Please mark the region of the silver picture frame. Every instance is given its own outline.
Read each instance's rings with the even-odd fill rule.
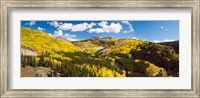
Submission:
[[[51,98],[60,97],[95,97],[93,98],[100,97],[154,97],[152,98],[159,97],[169,97],[176,98],[174,97],[199,98],[200,96],[200,31],[199,27],[200,17],[200,0],[83,0],[27,0],[0,0],[1,9],[0,12],[1,13],[0,18],[1,25],[0,26],[0,41],[1,39],[0,46],[0,85],[1,91],[0,89],[0,94],[2,98],[18,97],[30,98],[28,97],[39,97],[37,98],[46,97],[53,97]],[[191,54],[192,58],[192,75],[191,84],[192,88],[188,90],[180,89],[150,89],[114,89],[116,90],[110,89],[84,89],[86,90],[80,89],[40,89],[42,90],[31,89],[25,90],[27,89],[9,89],[9,74],[10,73],[9,68],[9,47],[8,49],[9,43],[8,37],[9,35],[9,11],[13,9],[17,9],[19,8],[23,9],[28,8],[38,8],[42,9],[57,8],[93,8],[91,9],[100,8],[140,8],[144,9],[155,8],[162,8],[166,9],[175,8],[188,8],[192,9],[192,31],[191,29],[192,35],[192,48],[191,46],[192,52]]]

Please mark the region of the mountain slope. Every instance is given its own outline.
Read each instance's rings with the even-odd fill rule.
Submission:
[[[36,72],[38,72],[34,70],[42,71],[41,76],[71,77],[141,77],[170,76],[178,76],[178,54],[175,53],[172,47],[153,43],[145,41],[128,38],[121,39],[117,40],[114,38],[99,38],[95,37],[82,41],[72,43],[62,38],[51,36],[44,32],[38,30],[34,30],[29,28],[21,27],[21,50],[25,50],[22,52],[21,63],[23,76],[28,76],[27,72],[31,75]],[[86,49],[95,49],[92,52]]]
[[[173,47],[177,54],[178,53],[179,55],[179,41],[174,41],[172,42],[167,42],[159,43],[159,44]]]
[[[113,48],[111,52],[110,50],[111,53],[118,54],[128,54],[132,49],[136,49],[138,45],[144,44],[145,43],[149,43],[146,41],[139,40],[128,38],[124,38],[126,39],[122,39],[115,41],[113,45],[112,44],[113,47],[111,48]]]
[[[130,53],[134,59],[136,59],[145,60],[150,62],[160,67],[161,67],[165,68],[168,74],[174,76],[178,76],[179,74],[179,56],[171,46],[159,45],[161,44],[153,43],[149,43],[147,44],[139,45],[137,49],[130,50],[132,51]]]
[[[103,48],[103,49],[96,52],[95,54],[104,54],[104,55],[106,54],[118,56],[123,57],[127,57],[131,55],[129,54],[132,49],[136,49],[138,45],[144,44],[146,43],[150,43],[146,41],[138,40],[129,38],[125,38],[123,39],[115,40],[114,42],[107,47]]]
[[[113,43],[116,39],[111,37],[102,38],[96,37],[92,37],[92,38],[85,40],[81,41],[73,42],[74,45],[82,49],[83,50],[84,50],[89,53],[93,53],[92,54],[98,51],[99,50],[103,49],[103,48],[108,46]]]
[[[87,76],[94,77],[115,77],[113,76],[120,77],[125,76],[125,73],[121,70],[117,70],[116,66],[112,66],[110,62],[106,60],[95,58],[90,55],[92,54],[89,54],[77,47],[72,44],[72,43],[61,38],[57,38],[53,36],[51,36],[46,33],[41,31],[23,27],[21,27],[21,49],[25,49],[27,51],[32,54],[32,52],[37,53],[37,55],[24,55],[22,51],[21,60],[21,76],[30,76],[25,73],[33,73],[32,70],[41,71],[41,68],[45,68],[49,69],[48,76],[52,77],[89,77]],[[29,74],[33,76],[34,78],[34,74]],[[44,74],[48,74],[45,71]],[[42,76],[46,76],[48,75],[40,75]]]
[[[21,28],[21,46],[26,49],[29,49],[35,51],[40,55],[43,53],[48,52],[62,51],[63,52],[70,52],[81,51],[80,49],[75,46],[71,43],[59,38],[54,37],[49,35],[48,34],[41,31],[28,28],[22,27]]]
[[[108,47],[105,48],[95,53],[97,57],[101,57],[109,59],[112,61],[113,61],[120,67],[127,70],[128,72],[133,65],[135,66],[135,64],[133,64],[133,60],[142,60],[142,61],[151,63],[156,66],[162,68],[164,68],[167,72],[168,75],[174,76],[178,76],[179,68],[179,60],[178,55],[172,47],[170,46],[161,45],[157,43],[153,43],[145,41],[127,38],[123,39],[117,40],[115,42]],[[141,68],[139,67],[143,66],[143,65],[139,66],[137,66],[140,70]],[[144,75],[144,73],[139,75],[140,76]],[[133,70],[130,72],[134,72]],[[134,66],[133,69],[135,68]]]

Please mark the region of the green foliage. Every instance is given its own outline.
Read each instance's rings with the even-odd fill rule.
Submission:
[[[74,64],[76,65],[69,65],[63,66],[64,72],[63,71],[64,75],[62,76],[66,76],[70,77],[71,76],[76,77],[80,76],[87,77],[114,77],[116,76],[121,77],[125,77],[125,72],[121,73],[118,72],[114,70],[112,70],[108,68],[103,66],[89,65],[88,64],[78,65]],[[71,72],[71,70],[77,70],[74,72],[75,71]]]
[[[168,71],[172,71],[173,74],[169,73],[167,74],[174,76],[178,76],[179,68],[179,58],[178,53],[177,55],[172,47],[171,47],[158,44],[153,43],[149,43],[147,44],[139,45],[137,48],[139,49],[134,49],[129,53],[131,53],[133,58],[135,59],[139,59],[148,61],[160,67],[162,67]]]
[[[172,42],[167,42],[159,43],[159,44],[167,46],[171,46],[176,52],[178,55],[179,53],[179,41],[176,41]]]
[[[151,76],[149,77],[158,76],[162,76],[166,69],[168,74],[171,76],[178,76],[179,61],[178,56],[174,51],[172,47],[152,43],[145,41],[130,39],[129,38],[117,40],[112,38],[93,38],[88,40],[76,42],[71,43],[61,38],[57,38],[49,35],[41,31],[22,27],[21,30],[21,44],[23,48],[37,52],[39,56],[33,56],[21,55],[21,66],[26,67],[27,65],[35,67],[45,67],[52,71],[51,72],[50,76],[55,77],[55,76],[68,77],[144,77]],[[98,51],[101,54],[94,54]]]
[[[152,76],[150,77],[155,76],[160,76],[163,75],[158,73],[160,73],[166,70],[164,70],[164,69],[153,64],[147,61],[139,60],[136,59],[136,60],[121,58],[120,58],[116,60],[119,65],[120,68],[125,70],[127,72],[126,76],[129,77],[147,77]]]
[[[84,61],[82,62],[80,61],[76,63],[74,62],[68,62],[64,61],[62,62],[58,61],[55,59],[50,58],[42,56],[41,55],[39,60],[35,60],[39,57],[31,56],[22,56],[23,60],[22,61],[22,65],[29,65],[34,67],[38,67],[40,66],[45,67],[49,67],[52,71],[51,75],[49,76],[58,76],[59,73],[61,77],[117,77],[124,77],[126,76],[125,71],[122,71],[121,73],[111,68],[107,68],[108,65],[104,65],[106,66],[102,65],[107,63],[104,62],[100,63],[100,61],[94,62],[96,61],[90,62]],[[96,64],[94,65],[90,64],[92,63]],[[24,60],[27,61],[29,62],[24,62]],[[24,67],[26,66],[21,66]]]

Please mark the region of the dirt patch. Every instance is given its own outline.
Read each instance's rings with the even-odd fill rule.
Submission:
[[[26,67],[21,67],[21,77],[49,77],[51,73],[51,70],[47,68],[43,67],[39,67],[25,66]]]

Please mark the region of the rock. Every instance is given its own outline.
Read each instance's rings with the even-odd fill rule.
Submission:
[[[21,48],[21,54],[25,55],[26,56],[38,56],[37,52],[29,50],[30,49]]]

